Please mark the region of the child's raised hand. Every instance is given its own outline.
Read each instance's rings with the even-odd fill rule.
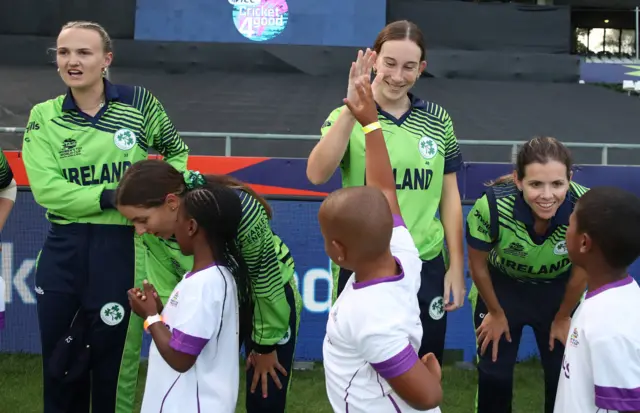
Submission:
[[[378,114],[370,80],[369,74],[358,77],[354,82],[354,86],[357,98],[349,97],[344,99],[343,101],[356,119],[362,126],[366,126],[374,122],[378,122]],[[380,73],[377,77],[381,77]]]

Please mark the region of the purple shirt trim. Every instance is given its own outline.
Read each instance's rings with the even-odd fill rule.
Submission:
[[[387,360],[379,363],[371,363],[372,367],[386,380],[399,376],[405,373],[415,365],[415,363],[419,361],[417,354],[412,346],[409,343],[404,349],[394,356]]]
[[[0,313],[0,329],[4,329],[5,325],[5,312],[3,311],[1,312]],[[0,299],[4,299],[2,298],[0,297]]]
[[[595,405],[601,409],[621,411],[635,411],[640,410],[640,387],[633,389],[626,389],[611,387],[603,387],[595,385]]]
[[[394,213],[393,218],[393,224],[394,228],[397,227],[405,227],[406,229],[406,226],[404,222],[402,217],[399,215],[395,215]]]
[[[395,409],[395,412],[397,413],[401,413],[401,411],[398,405],[394,399],[391,395],[390,393],[388,396],[388,397],[392,404]]]
[[[396,275],[378,278],[371,280],[359,282],[353,282],[353,287],[355,290],[367,287],[381,283],[398,281],[404,278],[404,273],[402,265],[398,259],[394,257],[395,260],[400,269],[400,274]]]
[[[629,274],[626,278],[607,284],[602,286],[597,289],[592,291],[588,291],[585,298],[586,299],[593,297],[605,291],[610,289],[627,285],[635,281]]]
[[[190,277],[201,272],[218,265],[219,264],[214,261],[213,263],[202,269],[198,271],[194,272],[189,272],[185,275],[185,279]]]
[[[170,347],[177,351],[195,356],[198,356],[209,340],[203,338],[192,336],[182,332],[177,329],[173,329],[172,336],[169,343]]]
[[[201,413],[199,397],[199,386],[197,381],[196,383],[196,389],[197,407],[197,413]]]
[[[164,406],[166,400],[169,394],[181,376],[182,375],[179,375],[168,390],[167,391],[163,398],[162,403],[160,409],[160,413],[162,413]]]

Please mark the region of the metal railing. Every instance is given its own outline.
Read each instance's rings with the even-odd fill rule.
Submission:
[[[320,140],[320,135],[271,134],[241,133],[198,132],[190,132],[179,132],[180,136],[184,138],[216,138],[225,140],[225,147],[224,156],[232,156],[232,139],[262,139],[285,140]],[[640,144],[604,143],[563,142],[565,146],[571,148],[594,149],[600,149],[601,153],[601,165],[608,165],[609,149],[623,149],[640,150]],[[520,146],[526,141],[511,140],[507,141],[497,140],[458,140],[459,146],[471,146],[475,145],[511,147],[511,153],[514,160]],[[0,127],[0,133],[14,133],[19,134],[24,133],[25,128],[19,127]]]

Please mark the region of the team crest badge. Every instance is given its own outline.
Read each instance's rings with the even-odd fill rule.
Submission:
[[[114,135],[114,144],[120,149],[124,151],[128,151],[134,147],[137,141],[135,134],[131,130],[127,129],[119,129]]]
[[[554,254],[559,255],[566,255],[568,252],[566,244],[566,240],[565,242],[564,240],[557,243],[554,248]]]
[[[100,312],[100,317],[103,322],[109,326],[113,326],[117,325],[123,321],[125,314],[123,306],[118,303],[113,302],[105,304],[101,309]]]
[[[291,335],[291,328],[289,327],[285,335],[277,344],[278,345],[283,345],[290,341]]]
[[[435,157],[438,153],[438,147],[436,141],[430,138],[425,136],[420,139],[418,143],[418,149],[421,156],[425,159],[431,159]]]
[[[431,318],[437,321],[443,318],[445,312],[444,310],[444,306],[443,297],[435,297],[431,302],[429,306],[429,314]]]

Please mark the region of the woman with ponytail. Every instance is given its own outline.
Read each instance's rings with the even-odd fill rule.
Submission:
[[[128,291],[132,311],[145,320],[145,329],[152,335],[153,341],[149,355],[149,363],[142,412],[218,411],[224,413],[235,412],[238,392],[239,368],[239,326],[243,309],[250,308],[251,296],[247,269],[237,244],[237,234],[242,215],[240,199],[232,189],[214,182],[207,183],[200,175],[194,184],[188,186],[177,214],[175,237],[181,252],[187,256],[193,256],[193,267],[174,289],[165,307],[151,284],[144,282],[142,290],[135,288]]]
[[[220,175],[202,175],[197,172],[182,173],[166,162],[158,160],[144,160],[131,166],[120,181],[116,194],[117,209],[134,224],[137,233],[141,234],[147,249],[147,275],[150,283],[154,284],[158,296],[165,305],[176,285],[194,264],[193,259],[183,252],[177,242],[180,212],[194,186],[209,188],[213,194],[212,204],[209,210],[213,220],[217,213],[225,223],[238,213],[241,217],[236,226],[237,254],[231,254],[243,258],[237,264],[245,265],[250,280],[245,287],[241,285],[242,280],[236,278],[242,299],[243,293],[250,294],[251,300],[247,309],[247,322],[241,322],[240,339],[247,353],[247,412],[284,412],[291,375],[301,307],[301,301],[294,277],[294,263],[288,248],[270,228],[271,209],[266,201],[246,185],[230,176]],[[232,190],[238,200],[233,211],[221,202],[211,188]]]

